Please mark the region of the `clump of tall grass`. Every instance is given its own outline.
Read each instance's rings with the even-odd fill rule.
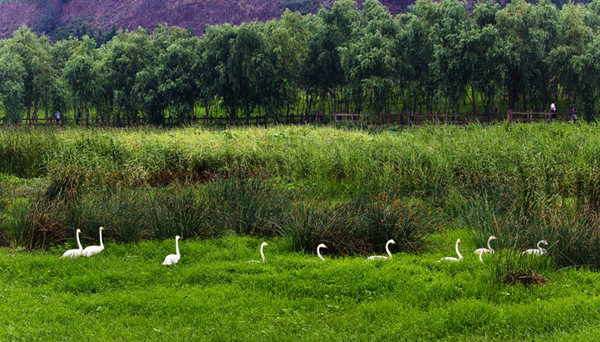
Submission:
[[[583,204],[574,209],[572,214],[568,208],[558,208],[548,210],[544,222],[544,229],[551,238],[555,239],[552,248],[552,254],[558,265],[565,267],[570,266],[577,266],[592,267],[600,270],[600,233],[597,228],[600,227],[600,211],[594,206]],[[565,205],[570,206],[576,205],[572,201],[568,201]]]
[[[193,187],[176,187],[159,190],[149,201],[149,207],[147,211],[147,217],[153,230],[153,237],[160,239],[169,239],[176,235],[179,235],[187,238],[192,237],[196,237],[204,239],[211,238],[220,237],[224,234],[225,230],[212,222],[213,212],[207,205],[208,201],[202,199],[201,194],[197,188]]]
[[[502,283],[510,285],[522,284],[523,285],[531,285],[542,284],[546,282],[544,275],[551,271],[553,266],[552,259],[546,255],[538,256],[534,255],[522,254],[520,252],[512,250],[501,250],[486,257],[486,264],[489,264],[488,268],[492,282],[498,285]]]
[[[260,236],[274,236],[277,232],[275,221],[282,215],[288,211],[290,204],[296,200],[293,192],[280,189],[268,181],[252,179],[242,176],[230,178],[221,182],[216,182],[206,186],[204,190],[204,199],[208,208],[212,224],[234,232],[239,235]]]
[[[61,148],[59,141],[55,135],[51,130],[41,130],[25,128],[11,128],[0,129],[0,172],[13,175],[24,178],[34,177],[43,175],[47,172],[46,165],[47,161],[53,152]]]
[[[395,239],[397,251],[414,252],[421,248],[427,235],[432,232],[436,222],[436,216],[431,214],[422,204],[409,202],[387,197],[385,194],[375,198],[354,200],[343,204],[324,206],[317,202],[296,204],[294,209],[284,216],[279,224],[280,234],[286,237],[292,249],[296,251],[313,251],[319,243],[327,243],[329,253],[343,255],[385,253],[384,246],[389,239]]]
[[[526,186],[519,188],[502,186],[485,192],[464,196],[454,196],[452,201],[456,207],[457,220],[460,225],[470,227],[479,245],[483,247],[488,237],[494,235],[499,238],[494,244],[499,249],[506,248],[518,251],[536,247],[537,241],[544,240],[549,241],[548,254],[557,267],[584,266],[600,268],[600,234],[597,229],[600,225],[600,213],[594,201],[588,198],[562,197],[547,197],[544,193],[535,192]]]
[[[26,248],[30,250],[41,248],[46,248],[50,246],[64,241],[68,235],[64,220],[64,210],[58,201],[49,201],[42,198],[38,198],[33,200],[23,200],[13,203],[12,207],[3,225],[6,227],[14,245]]]

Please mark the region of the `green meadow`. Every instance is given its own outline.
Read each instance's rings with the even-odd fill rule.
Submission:
[[[54,341],[59,340],[124,341],[292,341],[452,341],[595,340],[600,316],[600,243],[597,228],[600,223],[600,125],[552,124],[523,125],[394,127],[362,128],[350,126],[283,126],[221,130],[192,127],[170,130],[146,128],[120,129],[45,129],[9,128],[0,130],[0,246],[0,341]],[[75,229],[82,229],[82,246],[97,245],[99,226],[104,226],[104,252],[89,258],[60,259],[63,251],[75,247]],[[175,252],[175,235],[180,235],[181,261],[173,267],[161,266],[164,257]],[[394,238],[393,259],[367,262],[368,255],[383,255],[386,240]],[[497,253],[484,255],[482,264],[473,250],[484,246],[490,234],[499,238],[491,243]],[[543,239],[548,240],[547,253],[540,257],[520,255]],[[460,238],[461,262],[437,262],[442,257],[455,256],[455,241]],[[319,242],[328,245],[321,262],[314,253]],[[264,240],[266,263],[248,263],[260,259],[259,246]]]

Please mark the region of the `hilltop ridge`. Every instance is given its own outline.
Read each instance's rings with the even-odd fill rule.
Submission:
[[[152,30],[157,24],[165,22],[170,26],[174,25],[190,29],[199,36],[206,25],[214,25],[228,22],[234,24],[252,21],[264,21],[277,18],[288,8],[303,14],[316,13],[321,6],[331,7],[334,0],[58,0],[36,1],[0,1],[0,38],[9,38],[18,27],[26,25],[38,33],[45,33],[53,38],[62,39],[73,33],[78,29],[95,30],[101,29],[105,33],[114,28],[134,29],[140,26]],[[383,4],[388,7],[393,15],[403,11],[414,2],[411,0],[381,0]]]

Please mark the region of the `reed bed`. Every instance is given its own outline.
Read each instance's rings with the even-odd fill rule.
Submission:
[[[64,241],[77,226],[93,237],[99,225],[112,226],[106,233],[109,239],[126,242],[169,237],[176,234],[209,238],[230,234],[254,236],[285,236],[292,251],[311,251],[320,240],[331,244],[336,255],[380,253],[387,238],[397,239],[400,251],[422,250],[424,237],[439,227],[467,227],[482,245],[490,234],[499,236],[498,247],[516,250],[530,248],[540,239],[550,240],[549,255],[558,266],[583,265],[600,266],[596,228],[600,209],[600,125],[583,123],[579,126],[562,123],[547,124],[515,125],[428,126],[420,128],[383,127],[368,130],[305,126],[277,126],[269,128],[233,128],[222,130],[193,127],[170,130],[151,128],[108,129],[47,129],[9,128],[0,130],[0,171],[4,176],[30,180],[38,187],[37,195],[2,191],[6,209],[2,226],[15,244],[33,248]],[[31,231],[40,220],[29,217],[32,213],[56,220],[59,233],[37,238]]]

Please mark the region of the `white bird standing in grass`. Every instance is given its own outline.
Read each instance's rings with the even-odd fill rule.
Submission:
[[[65,251],[63,255],[62,254],[62,258],[69,257],[78,257],[82,255],[83,250],[82,246],[80,242],[79,233],[80,235],[81,231],[82,230],[78,229],[76,231],[76,238],[79,249],[72,249]]]
[[[319,258],[323,261],[325,261],[325,260],[321,254],[320,253],[320,249],[322,248],[326,248],[328,247],[324,244],[322,243],[317,246],[317,254]]]
[[[263,250],[264,246],[268,246],[268,244],[269,243],[263,242],[260,247],[260,252],[262,259],[263,264],[265,262],[265,258]],[[247,262],[256,262],[260,263],[262,261],[255,260],[251,260]]]
[[[104,250],[104,247],[102,237],[102,231],[105,229],[102,227],[99,228],[99,233],[100,245],[98,246],[89,246],[84,249],[82,253],[83,256],[85,256],[89,257],[98,254]]]
[[[459,248],[458,248],[461,242],[461,241],[459,238],[456,243],[456,247],[455,248],[456,252],[459,257],[460,258],[450,257],[446,257],[439,260],[437,261],[439,262],[444,261],[442,260],[453,261],[459,261],[463,258],[459,251]]]
[[[392,254],[389,249],[389,245],[391,244],[395,244],[395,242],[393,239],[389,239],[391,240],[388,240],[385,247],[386,251],[389,256],[372,256],[367,258],[367,261],[376,260],[385,260],[389,258],[390,259],[392,258]]]
[[[180,237],[178,234],[175,239],[176,239],[176,254],[171,254],[166,256],[162,265],[171,266],[177,263],[180,259],[180,254],[178,246],[178,242],[180,238]]]
[[[483,263],[482,256],[483,254],[487,254],[491,253],[486,249],[483,249],[484,251],[480,253],[479,254],[479,259],[481,263]]]
[[[523,252],[522,253],[522,254],[526,254],[543,255],[547,253],[546,249],[541,248],[540,244],[543,244],[548,245],[548,242],[545,240],[540,240],[537,245],[537,249],[529,249]]]
[[[494,236],[490,236],[490,237],[487,241],[487,249],[485,248],[480,248],[475,250],[474,253],[478,254],[481,261],[481,257],[484,253],[487,254],[491,254],[496,252],[491,248],[490,244],[491,240],[495,240],[498,239]]]

